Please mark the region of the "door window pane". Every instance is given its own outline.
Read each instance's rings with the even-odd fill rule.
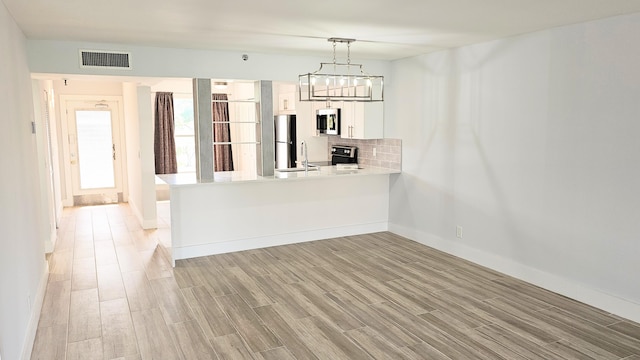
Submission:
[[[115,184],[113,155],[113,146],[111,116],[111,111],[91,110],[76,111],[76,123],[80,185],[80,189],[114,188]]]

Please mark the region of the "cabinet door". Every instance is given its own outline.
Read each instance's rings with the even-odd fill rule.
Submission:
[[[308,136],[312,136],[316,135],[316,127],[315,112],[312,102],[302,102],[298,101],[296,105],[296,126],[299,140],[301,138],[305,138]]]
[[[355,121],[355,104],[357,103],[351,102],[343,102],[341,113],[341,138],[353,138],[353,130]]]
[[[296,98],[295,93],[280,93],[279,96],[279,113],[284,114],[291,114],[295,113],[296,107]]]
[[[380,102],[367,103],[359,102],[347,102],[345,108],[349,110],[343,112],[342,125],[342,138],[365,139],[376,139],[383,138],[383,104]]]
[[[383,113],[384,111],[382,102],[372,102],[370,103],[356,103],[354,119],[353,138],[362,139],[378,139],[384,137],[383,132]]]

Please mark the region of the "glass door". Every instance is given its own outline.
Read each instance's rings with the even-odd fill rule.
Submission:
[[[96,203],[117,202],[121,192],[120,179],[120,150],[118,112],[118,105],[116,101],[101,101],[94,103],[83,101],[68,101],[66,105],[69,146],[69,160],[73,184],[72,189],[74,198],[78,196],[99,195],[100,199],[96,199]]]
[[[77,168],[79,179],[79,189],[83,190],[104,188],[108,189],[115,188],[114,160],[116,160],[115,147],[113,140],[111,110],[75,110],[75,121],[77,141]]]

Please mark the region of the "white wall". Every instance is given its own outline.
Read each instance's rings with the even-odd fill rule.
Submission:
[[[142,201],[142,184],[141,180],[140,147],[139,137],[140,133],[138,115],[137,85],[134,83],[127,82],[122,84],[122,91],[124,102],[123,107],[124,115],[125,139],[127,151],[126,155],[127,161],[127,175],[126,180],[129,190],[129,195],[128,202],[133,212],[136,216],[141,225],[144,220],[141,209],[143,208]]]
[[[106,81],[93,77],[94,78],[89,77],[85,79],[70,79],[65,82],[64,80],[57,80],[53,81],[54,90],[56,95],[94,95],[117,96],[121,96],[123,92],[121,85],[121,82],[114,79],[110,79]]]
[[[32,96],[34,100],[34,120],[36,128],[36,139],[38,159],[38,166],[40,193],[40,202],[39,206],[41,219],[46,219],[47,223],[43,231],[47,231],[48,235],[44,242],[45,252],[50,253],[53,251],[56,239],[56,209],[54,185],[54,178],[57,175],[53,173],[52,154],[52,148],[49,144],[49,132],[47,114],[47,110],[49,107],[49,98],[48,94],[45,90],[45,84],[37,80],[32,80]]]
[[[640,81],[640,42],[640,13],[559,28],[507,39],[396,61],[392,65],[393,88],[388,91],[391,107],[385,129],[385,136],[403,139],[403,174],[391,186],[390,229],[419,241],[515,275],[548,288],[630,318],[640,322],[640,240]],[[456,239],[456,225],[463,225],[463,239]]]
[[[134,83],[127,82],[122,84],[124,102],[126,143],[127,153],[127,180],[129,192],[129,205],[143,228],[148,229],[157,227],[157,217],[155,183],[155,164],[154,160],[152,98],[150,86],[138,86]]]
[[[328,62],[331,58],[331,48],[327,46],[327,56],[321,57],[277,55],[270,54],[250,53],[248,61],[242,61],[242,52],[183,49],[165,48],[120,44],[40,40],[28,40],[29,67],[33,73],[81,74],[126,76],[197,78],[257,80],[290,81],[298,82],[298,75],[317,70],[321,62]],[[132,70],[96,69],[80,69],[79,64],[79,49],[114,50],[131,52]],[[356,51],[352,56],[352,63],[362,63],[369,73],[387,75],[390,62],[358,59]]]
[[[53,88],[53,81],[49,80],[39,80],[41,90],[45,92],[46,100],[45,98],[49,119],[49,131],[51,152],[50,155],[51,170],[53,173],[53,182],[52,186],[53,190],[53,202],[55,207],[54,211],[55,215],[56,226],[60,223],[63,211],[62,194],[62,189],[63,185],[61,180],[60,149],[57,136],[60,131],[58,123],[58,116],[56,112],[56,107],[55,92]],[[38,100],[34,99],[34,103]]]
[[[157,228],[157,211],[156,202],[155,179],[154,130],[154,121],[152,109],[152,98],[150,88],[145,86],[137,86],[138,110],[139,132],[139,148],[138,155],[140,159],[141,183],[142,188],[141,191],[143,221],[141,226],[145,229]]]
[[[0,356],[4,359],[20,359],[23,353],[23,348],[30,350],[38,320],[40,304],[46,282],[44,250],[44,242],[48,235],[46,231],[48,220],[43,218],[40,210],[41,198],[38,167],[39,161],[36,151],[36,136],[31,134],[31,123],[34,119],[30,77],[27,61],[24,36],[0,1],[0,76],[0,123],[2,127],[0,134],[0,168],[2,172],[0,179]]]

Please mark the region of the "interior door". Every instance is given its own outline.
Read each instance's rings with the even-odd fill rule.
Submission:
[[[121,166],[119,106],[117,101],[82,101],[75,100],[66,102],[67,125],[69,142],[68,151],[68,158],[71,172],[72,190],[74,205],[99,203],[118,202],[122,192],[122,181]]]

